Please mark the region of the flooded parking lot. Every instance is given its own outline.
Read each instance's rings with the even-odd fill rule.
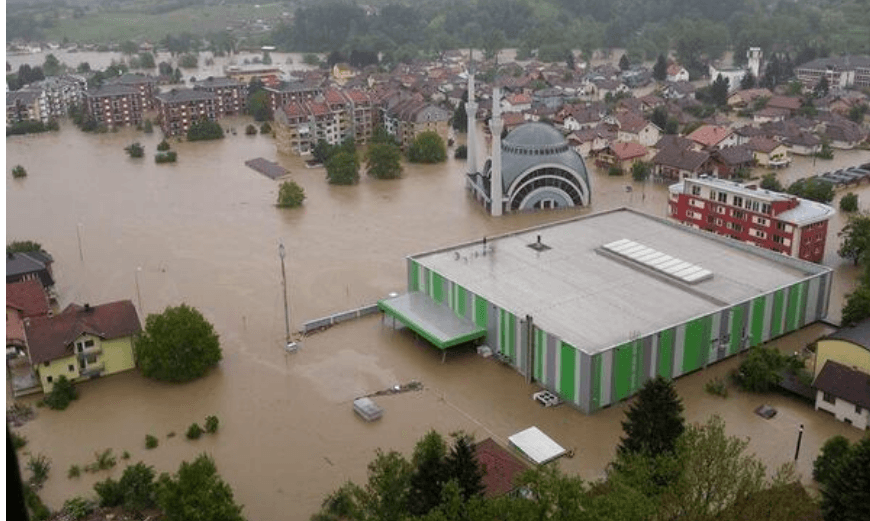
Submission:
[[[120,469],[68,480],[67,467],[90,462],[95,452],[110,447],[168,472],[203,451],[210,451],[249,519],[305,518],[317,509],[324,496],[347,479],[361,480],[376,447],[407,452],[430,427],[445,433],[461,429],[505,443],[507,436],[535,424],[577,455],[561,462],[564,469],[590,479],[601,475],[618,442],[625,403],[589,416],[565,406],[544,410],[529,398],[534,389],[509,367],[465,351],[452,352],[444,365],[438,351],[382,324],[376,316],[345,324],[305,339],[301,351],[288,356],[282,349],[284,326],[278,243],[286,244],[291,321],[297,330],[302,321],[368,303],[406,286],[405,255],[624,204],[661,216],[666,214],[667,187],[591,173],[593,205],[590,209],[489,218],[466,194],[463,185],[464,164],[449,158],[446,165],[406,165],[403,180],[379,181],[364,177],[357,187],[328,186],[322,169],[306,169],[299,159],[277,155],[271,137],[232,135],[219,142],[173,144],[179,155],[178,165],[155,165],[151,158],[159,137],[130,130],[89,136],[66,124],[61,132],[7,139],[7,238],[38,240],[53,254],[61,304],[132,299],[143,315],[185,302],[200,309],[220,333],[224,354],[220,368],[201,380],[182,385],[151,382],[132,372],[81,384],[81,398],[63,413],[39,409],[38,418],[20,429],[30,439],[28,449],[48,455],[54,465],[42,496],[53,509],[72,495],[89,493],[95,481],[120,474]],[[687,420],[701,421],[714,410],[725,418],[729,433],[753,438],[750,447],[771,467],[792,460],[798,424],[807,424],[799,470],[807,477],[814,452],[827,437],[839,433],[856,440],[861,433],[794,399],[738,393],[725,400],[702,392],[703,384],[737,365],[733,359],[680,379],[676,385],[685,403]],[[304,208],[285,211],[274,207],[278,184],[243,165],[256,156],[278,161],[307,192]],[[354,397],[413,380],[423,382],[424,390],[377,398],[385,411],[383,420],[367,425],[354,416],[350,404]],[[830,227],[825,263],[837,270],[830,317],[837,321],[842,295],[852,288],[858,271],[836,257],[836,235],[844,219],[839,214]],[[192,442],[183,438],[186,427],[212,413],[221,419],[220,433]],[[838,152],[833,162],[818,162],[814,170],[823,171],[870,161],[869,152]],[[818,325],[775,343],[785,351],[795,351],[827,330]],[[799,159],[779,176],[783,182],[814,172],[811,160]],[[764,401],[781,411],[773,420],[763,420],[750,412]],[[144,143],[146,159],[129,159],[122,149],[133,141]],[[143,446],[146,433],[160,437],[160,447],[147,452]],[[12,179],[8,172],[17,163],[27,167],[28,178]],[[870,201],[870,184],[856,190],[865,209]],[[242,129],[247,120],[228,120],[223,125]]]

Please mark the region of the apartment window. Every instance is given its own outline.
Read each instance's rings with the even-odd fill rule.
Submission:
[[[711,200],[715,200],[717,196],[717,192],[715,190],[711,190],[709,194],[709,199]]]
[[[760,203],[757,201],[751,201],[751,207],[750,209],[755,212],[758,212],[760,208]]]
[[[856,404],[855,409],[856,414],[862,414],[863,410],[861,406],[857,405]]]
[[[69,364],[68,366],[68,370],[69,372],[73,372],[74,370],[74,366],[73,364]]]
[[[44,367],[49,367],[50,365],[50,361],[46,361],[45,363],[44,361]]]
[[[831,404],[835,404],[836,399],[832,394],[825,392],[823,394],[823,401],[824,401]]]
[[[764,204],[762,204],[761,209],[762,213],[766,214],[770,214],[771,212],[771,205],[766,203]]]
[[[778,235],[774,235],[773,237],[773,241],[778,244],[784,244],[785,241],[783,237]]]
[[[46,380],[49,384],[50,383],[53,381],[53,376],[47,376]]]
[[[696,196],[700,196],[701,190],[699,186],[693,186],[692,185],[691,190],[692,195]]]
[[[716,208],[717,213],[720,214],[725,214],[726,212],[726,207],[720,206]]]
[[[745,218],[745,212],[739,210],[735,210],[732,214],[735,219],[742,220]]]
[[[726,203],[727,201],[727,193],[721,192],[719,194],[718,192],[717,198],[718,202],[722,203]]]
[[[738,207],[742,207],[743,203],[743,201],[742,197],[738,196],[734,196],[733,201],[733,205]]]

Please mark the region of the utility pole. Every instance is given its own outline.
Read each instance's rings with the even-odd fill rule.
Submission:
[[[80,261],[83,262],[83,254],[81,236],[81,232],[82,224],[83,223],[79,222],[76,229],[78,242],[78,247],[80,255]]]
[[[295,342],[291,342],[290,337],[289,312],[289,308],[287,294],[287,289],[285,265],[284,260],[286,255],[286,251],[283,243],[279,243],[279,255],[281,263],[282,284],[282,288],[285,316],[285,350],[288,352],[295,352],[298,346]]]
[[[804,425],[802,424],[801,423],[800,427],[797,440],[794,459],[796,463],[797,462],[799,454],[802,437],[804,429]]]

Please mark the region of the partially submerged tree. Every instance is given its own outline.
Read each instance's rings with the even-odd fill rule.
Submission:
[[[161,314],[148,314],[143,332],[135,343],[138,364],[144,376],[155,379],[176,382],[182,382],[201,377],[221,360],[222,354],[218,336],[213,327],[198,310],[185,304],[175,307],[167,307]]]
[[[294,181],[285,181],[280,185],[278,197],[277,206],[285,208],[293,208],[301,206],[305,198],[304,189]]]
[[[401,157],[401,153],[397,145],[389,143],[374,143],[369,146],[366,155],[366,163],[367,171],[369,175],[378,179],[395,179],[401,177],[402,172]]]
[[[672,383],[659,376],[646,382],[626,413],[626,418],[622,425],[626,436],[622,438],[617,450],[619,454],[636,453],[652,455],[673,452],[677,438],[684,432],[683,405]]]
[[[340,151],[331,156],[325,163],[327,174],[327,179],[330,184],[347,185],[356,184],[359,180],[359,161],[355,153]]]
[[[853,261],[856,267],[864,255],[870,255],[870,214],[858,214],[850,217],[848,222],[838,234],[842,241],[837,253],[842,257]]]
[[[235,502],[232,490],[228,484],[224,482],[218,473],[213,458],[203,453],[192,462],[182,462],[175,475],[162,474],[157,482],[156,491],[157,504],[164,514],[167,521],[245,521],[241,514],[242,507]]]
[[[446,146],[442,138],[435,131],[424,131],[417,136],[408,151],[408,157],[411,162],[418,163],[436,163],[446,161]]]

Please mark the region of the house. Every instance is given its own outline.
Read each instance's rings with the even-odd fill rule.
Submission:
[[[26,252],[7,253],[7,283],[21,282],[34,279],[38,280],[42,283],[43,287],[48,288],[54,285],[52,270],[51,266],[53,262],[51,255],[43,251],[30,251]]]
[[[615,141],[605,148],[596,158],[596,166],[606,168],[610,168],[614,167],[624,172],[629,171],[634,163],[645,160],[648,154],[647,148],[640,144],[635,142],[627,142]]]
[[[818,340],[816,349],[814,365],[814,377],[818,376],[826,362],[834,361],[846,366],[853,367],[870,374],[870,319],[865,319],[851,327],[843,327],[831,334]]]
[[[616,139],[616,134],[602,125],[596,128],[579,130],[574,132],[567,136],[567,141],[582,157],[586,158],[595,156],[606,149],[611,141]]]
[[[493,498],[512,493],[517,489],[516,480],[521,474],[530,468],[527,464],[512,453],[499,445],[492,438],[488,438],[475,445],[475,455],[478,463],[483,472],[484,497]]]
[[[791,96],[781,96],[773,95],[768,101],[765,107],[767,108],[782,109],[788,111],[790,115],[794,115],[801,107],[801,100],[799,97]]]
[[[25,281],[6,284],[6,333],[7,359],[9,353],[8,349],[13,348],[24,352],[26,345],[26,339],[24,331],[24,320],[34,317],[47,316],[51,309],[48,295],[39,280],[31,279]]]
[[[516,94],[512,94],[506,97],[501,103],[503,112],[507,113],[510,112],[522,112],[531,109],[532,103],[532,98],[527,94],[520,93]]]
[[[841,149],[853,149],[859,145],[867,136],[860,126],[850,121],[842,121],[824,123],[824,129],[821,133],[822,137],[827,140],[832,148]]]
[[[773,95],[771,91],[765,88],[755,88],[751,89],[738,90],[729,96],[727,102],[728,106],[737,109],[741,109],[750,107],[758,100],[762,98],[770,99]]]
[[[753,113],[753,122],[761,124],[762,123],[777,122],[785,120],[791,115],[791,111],[787,109],[768,106]]]
[[[635,142],[647,147],[653,146],[661,138],[661,130],[658,126],[639,115],[631,112],[624,112],[617,115],[616,119],[618,123],[618,137],[619,141]]]
[[[791,162],[790,152],[786,145],[773,139],[762,136],[753,136],[746,144],[747,148],[751,151],[756,164],[765,167],[778,168],[786,166]]]
[[[712,173],[713,168],[709,153],[682,148],[675,146],[662,148],[653,158],[652,162],[654,166],[654,174],[658,179],[669,180],[681,180],[687,178],[693,178],[705,173]]]
[[[43,109],[42,97],[40,92],[22,89],[18,91],[7,92],[6,97],[6,125],[9,126],[24,121],[39,121],[48,120],[47,115]]]
[[[743,145],[735,145],[716,150],[711,153],[711,159],[715,165],[717,174],[719,178],[729,179],[736,176],[742,172],[747,173],[754,163],[753,153],[749,148]]]
[[[870,373],[844,365],[832,360],[827,360],[813,383],[813,387],[817,389],[815,408],[832,414],[839,420],[863,430],[867,429],[870,424]]]
[[[737,137],[729,128],[713,125],[703,125],[687,136],[687,138],[699,144],[702,149],[714,150],[736,145],[737,143]]]
[[[662,98],[670,100],[675,100],[682,99],[693,96],[696,90],[693,84],[687,81],[672,82],[668,81],[662,89]]]
[[[666,80],[670,82],[688,82],[690,78],[689,73],[685,68],[677,64],[673,63],[667,67],[667,75]]]
[[[51,392],[54,384],[60,376],[65,376],[72,382],[116,373],[135,368],[133,337],[141,331],[138,315],[131,301],[125,300],[95,306],[71,304],[56,316],[34,317],[25,323],[29,357],[44,392]]]

